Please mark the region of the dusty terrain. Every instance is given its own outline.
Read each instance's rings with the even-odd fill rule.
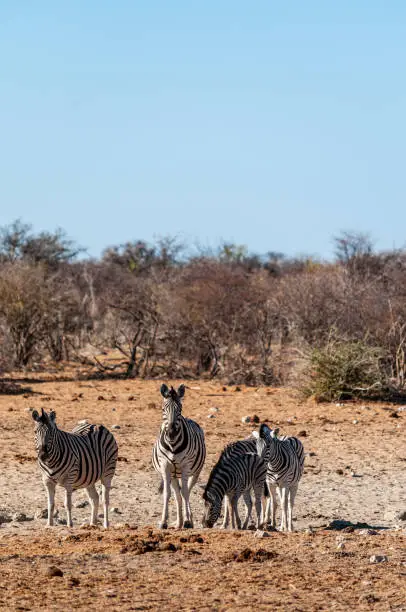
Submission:
[[[199,421],[205,429],[208,457],[200,481],[204,483],[222,447],[230,441],[247,436],[254,426],[240,422],[244,415],[256,415],[285,434],[301,436],[306,453],[305,471],[295,504],[296,534],[269,533],[269,538],[256,538],[253,532],[229,532],[201,529],[202,500],[199,486],[193,493],[195,530],[158,532],[157,525],[161,511],[161,499],[157,492],[158,478],[151,466],[151,449],[162,417],[158,381],[64,381],[56,375],[37,374],[25,383],[33,392],[0,396],[0,610],[55,610],[84,609],[98,610],[107,605],[111,610],[225,610],[244,609],[298,610],[406,610],[406,522],[399,519],[398,511],[406,511],[406,411],[395,406],[366,403],[327,404],[299,403],[288,390],[240,388],[207,383],[188,383],[184,404],[184,414]],[[119,446],[119,463],[111,494],[111,530],[82,526],[89,517],[89,507],[73,509],[74,528],[70,530],[62,524],[46,530],[44,518],[36,518],[46,506],[46,497],[37,467],[33,443],[33,425],[29,409],[56,409],[59,428],[71,429],[81,418],[113,427]],[[64,519],[62,490],[56,495],[60,519]],[[380,563],[370,563],[371,555],[384,555],[388,558]],[[81,490],[74,495],[74,505],[87,499]],[[172,522],[176,512],[171,504]]]

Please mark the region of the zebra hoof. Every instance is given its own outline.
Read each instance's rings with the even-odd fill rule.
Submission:
[[[162,522],[160,523],[159,524],[159,529],[167,529],[168,527],[168,526],[167,522]]]
[[[183,528],[186,529],[193,528],[193,524],[192,521],[185,520],[183,524]]]

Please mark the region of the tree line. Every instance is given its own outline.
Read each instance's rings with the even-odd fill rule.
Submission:
[[[343,232],[335,238],[335,257],[333,261],[324,261],[309,257],[293,258],[271,251],[265,255],[252,254],[243,246],[225,243],[216,249],[201,249],[193,253],[175,237],[158,238],[153,244],[138,240],[107,248],[98,259],[85,257],[85,250],[69,239],[64,231],[34,233],[31,226],[19,220],[0,229],[0,369],[31,368],[33,363],[80,361],[93,365],[101,375],[114,374],[131,377],[218,378],[229,384],[270,385],[298,384],[304,393],[318,395],[323,399],[370,392],[396,394],[404,392],[406,369],[406,250],[376,252],[368,235],[354,232]],[[120,365],[112,366],[99,354],[114,348],[123,357]],[[333,394],[325,390],[334,384],[338,388]],[[327,387],[319,384],[322,376],[327,377]]]

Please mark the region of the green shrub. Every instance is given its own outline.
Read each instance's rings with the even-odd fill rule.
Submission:
[[[316,401],[335,401],[357,397],[379,395],[385,387],[385,376],[383,368],[384,357],[382,349],[367,344],[361,341],[349,341],[330,338],[325,347],[312,349],[310,354],[308,363],[303,372],[299,386],[303,397],[313,396]]]

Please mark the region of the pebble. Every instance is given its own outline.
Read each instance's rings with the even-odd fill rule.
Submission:
[[[211,419],[215,418],[215,415],[214,414],[210,414],[206,417],[209,419]]]
[[[244,416],[246,417],[242,417],[241,421],[243,422],[241,423],[250,423],[251,421],[251,417],[249,416]]]
[[[122,514],[122,512],[118,509],[120,508],[115,507],[114,506],[111,510],[112,513],[117,514]]]
[[[379,533],[375,530],[371,529],[361,529],[356,532],[360,535],[365,535],[369,536],[376,535]]]
[[[37,519],[47,519],[48,517],[48,510],[46,509],[36,510],[35,517]]]
[[[81,509],[79,508],[84,508],[89,505],[89,501],[88,500],[85,500],[75,503],[75,508]]]
[[[338,543],[337,548],[338,551],[344,551],[346,547],[344,542],[342,541]]]
[[[380,563],[389,561],[388,560],[388,557],[384,555],[373,555],[369,558],[369,562],[372,564]]]
[[[254,537],[259,538],[265,538],[270,537],[270,534],[267,532],[263,530],[257,529],[255,532]]]
[[[27,521],[32,520],[31,518],[27,517],[28,516],[24,513],[16,513],[14,514],[13,515],[12,520],[16,522],[23,522]]]
[[[3,523],[11,522],[12,520],[11,516],[4,512],[0,512],[0,525]]]
[[[353,422],[353,424],[356,424],[354,425],[358,424],[359,421],[356,419],[354,419]]]
[[[211,407],[210,410],[210,412],[214,412],[215,413],[219,412],[219,408],[217,407]]]
[[[116,430],[121,429],[121,426],[116,424],[117,425],[112,425],[112,429]]]
[[[46,571],[46,576],[51,577],[63,577],[63,572],[59,567],[55,566],[49,566]]]

